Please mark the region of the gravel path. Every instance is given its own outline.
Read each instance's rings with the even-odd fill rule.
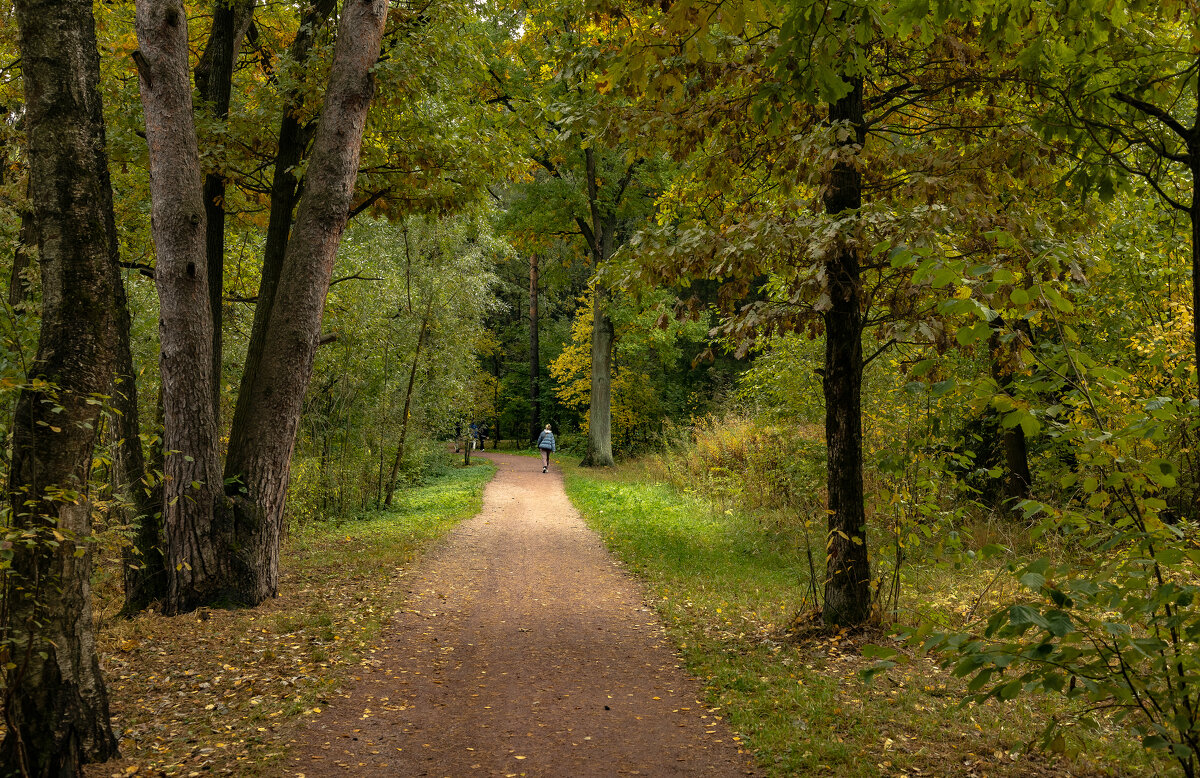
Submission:
[[[698,703],[699,685],[682,670],[655,613],[646,606],[639,584],[620,569],[566,498],[558,471],[542,474],[539,459],[490,453],[500,470],[486,489],[482,513],[461,525],[409,575],[410,597],[358,680],[334,699],[295,744],[283,774],[313,776],[756,776],[750,757],[740,753],[730,729]]]

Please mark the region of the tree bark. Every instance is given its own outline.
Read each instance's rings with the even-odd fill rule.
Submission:
[[[235,499],[238,547],[252,578],[241,583],[240,598],[255,603],[277,594],[278,560],[291,458],[303,399],[311,374],[323,311],[337,248],[349,214],[367,114],[375,87],[372,70],[379,57],[387,9],[386,0],[352,0],[343,7],[326,99],[315,138],[302,196],[275,293],[261,357],[253,382],[238,400],[246,406],[236,417],[245,421],[232,429],[225,473],[237,491]]]
[[[529,262],[530,270],[529,293],[530,298],[529,311],[529,356],[531,412],[529,432],[529,440],[536,440],[541,430],[540,381],[539,310],[538,306],[539,284],[539,259],[537,253],[532,253]]]
[[[117,271],[117,248],[99,80],[99,61],[91,3],[78,0],[17,0],[15,7],[24,85],[33,221],[42,279],[43,311],[36,359],[16,407],[9,484],[11,529],[30,533],[36,542],[14,544],[10,569],[3,575],[3,607],[0,611],[0,655],[6,664],[3,703],[7,731],[0,745],[0,766],[31,777],[81,775],[84,763],[105,761],[117,754],[117,742],[111,729],[107,693],[95,651],[90,583],[91,566],[89,477],[101,406],[95,399],[110,390],[115,362],[114,283]]]
[[[589,404],[589,424],[586,453],[580,465],[592,467],[614,466],[611,437],[611,376],[614,333],[613,324],[607,313],[608,292],[600,283],[594,284],[593,307],[593,323],[591,345],[591,380]],[[585,165],[591,221],[591,248],[596,268],[601,268],[611,254],[612,246],[613,218],[604,218],[601,212],[593,147],[585,149]]]
[[[826,410],[828,516],[827,567],[823,615],[826,625],[851,626],[866,622],[870,615],[870,573],[866,537],[862,466],[861,390],[863,366],[861,339],[863,329],[859,248],[851,238],[839,243],[826,267],[831,307],[824,314],[826,341],[823,386]],[[826,212],[830,217],[850,218],[862,204],[862,177],[853,158],[865,138],[861,78],[850,78],[851,92],[830,106],[830,124],[846,123],[854,134],[838,142],[841,159],[834,165],[823,197]]]
[[[223,123],[228,117],[231,99],[233,73],[242,39],[251,21],[255,0],[215,0],[213,7],[213,21],[208,43],[195,69],[195,82],[210,116]],[[220,427],[220,401],[223,367],[222,353],[223,291],[223,278],[225,243],[225,178],[218,170],[205,174],[202,194],[206,216],[206,249],[209,298],[212,322],[212,396],[215,424]]]
[[[270,197],[271,203],[259,288],[243,372],[231,425],[234,430],[247,424],[246,414],[251,406],[249,394],[256,383],[277,286],[288,245],[295,207],[300,196],[300,188],[294,169],[303,159],[316,128],[315,124],[302,125],[299,119],[303,98],[298,87],[288,95],[281,119]],[[328,19],[335,5],[335,0],[319,0],[307,8],[290,49],[290,58],[300,66],[307,61],[317,33]],[[303,74],[304,68],[298,67],[297,73]]]
[[[1011,508],[1014,501],[1029,498],[1032,481],[1032,476],[1029,468],[1027,442],[1021,426],[1015,426],[1007,429],[1001,428],[1001,439],[1005,462],[1003,501],[1007,508]],[[1012,382],[1011,372],[1004,366],[1003,353],[1003,346],[997,330],[993,329],[989,341],[989,352],[991,375],[1001,390],[1008,392]],[[999,316],[994,324],[1000,324]]]
[[[234,594],[231,545],[219,463],[218,435],[212,400],[212,322],[206,267],[205,222],[198,148],[193,118],[192,91],[189,78],[187,25],[182,0],[143,0],[137,4],[138,68],[149,150],[153,237],[156,251],[155,279],[160,301],[160,366],[163,386],[165,467],[162,514],[168,578],[166,613],[181,613]]]

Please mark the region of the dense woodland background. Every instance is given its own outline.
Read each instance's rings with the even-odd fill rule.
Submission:
[[[254,1],[20,3],[0,12],[0,275],[8,279],[0,325],[0,396],[6,500],[0,560],[6,734],[0,773],[54,775],[112,755],[104,682],[91,646],[93,595],[132,613],[257,604],[277,593],[283,539],[307,526],[368,514],[454,465],[449,442],[472,422],[486,426],[488,447],[528,448],[542,424],[554,425],[561,455],[597,467],[638,458],[661,480],[742,512],[805,553],[801,601],[829,629],[898,625],[900,637],[868,650],[883,673],[914,647],[947,657],[977,700],[1047,692],[1075,699],[1071,722],[1116,721],[1191,777],[1200,767],[1200,700],[1196,311],[1200,213],[1200,13],[1193,2],[850,2],[538,0],[483,5],[455,0],[295,4]],[[979,595],[969,621],[940,621],[921,609],[919,571],[941,566],[1020,581]],[[1043,742],[1066,748],[1053,718]]]

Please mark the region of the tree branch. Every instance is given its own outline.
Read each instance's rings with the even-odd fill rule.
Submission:
[[[1189,140],[1190,134],[1186,128],[1167,112],[1154,105],[1121,92],[1117,91],[1112,94],[1117,100],[1138,110],[1147,115],[1157,119],[1184,140]]]

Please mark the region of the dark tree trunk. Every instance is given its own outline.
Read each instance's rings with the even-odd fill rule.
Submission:
[[[248,394],[256,382],[277,287],[289,240],[295,206],[300,196],[300,188],[294,169],[303,159],[316,128],[315,124],[301,125],[298,119],[303,100],[300,90],[296,89],[288,95],[281,118],[271,190],[271,206],[264,249],[260,283],[246,356],[231,426],[235,430],[247,424],[245,415],[250,407]],[[308,8],[301,18],[300,27],[290,49],[291,58],[300,66],[308,60],[317,32],[323,27],[333,10],[336,0],[319,0]],[[299,67],[296,71],[302,75],[306,69]]]
[[[33,534],[37,542],[14,544],[10,568],[3,576],[3,607],[0,611],[0,653],[6,668],[3,695],[6,734],[0,745],[0,763],[6,772],[35,776],[81,776],[83,763],[106,761],[117,754],[117,742],[111,730],[107,693],[95,651],[90,583],[91,566],[89,476],[101,408],[93,399],[110,391],[115,364],[117,248],[99,81],[99,63],[91,1],[18,0],[15,6],[24,84],[31,198],[43,293],[43,311],[37,355],[15,413],[9,485],[11,528]]]
[[[538,307],[539,285],[539,259],[537,253],[530,255],[529,310],[529,356],[531,413],[529,433],[530,440],[536,440],[541,430],[540,381],[539,311]]]
[[[581,465],[592,467],[614,466],[611,435],[611,378],[614,326],[607,313],[608,293],[601,283],[596,282],[594,286],[591,352],[591,377],[587,447]],[[612,219],[602,216],[594,152],[590,146],[585,151],[585,165],[591,220],[591,249],[596,269],[602,267],[612,252]]]
[[[1200,137],[1189,149],[1193,193],[1189,214],[1191,226],[1191,255],[1193,311],[1200,311],[1200,283]],[[1193,314],[1193,355],[1195,368],[1200,382],[1200,315]],[[1200,95],[1200,80],[1196,91]],[[1200,484],[1200,476],[1196,481]]]
[[[827,625],[850,626],[864,623],[870,616],[870,573],[866,537],[862,465],[861,389],[863,366],[861,339],[863,328],[859,248],[849,240],[839,245],[826,265],[831,306],[824,314],[826,341],[823,386],[826,410],[828,517],[827,573],[823,617]],[[823,198],[827,215],[845,218],[862,206],[862,178],[854,158],[865,139],[861,78],[852,78],[852,92],[830,106],[830,123],[847,123],[853,135],[839,143],[840,160],[834,165]]]
[[[1006,466],[1004,479],[1003,500],[1007,507],[1012,508],[1013,501],[1027,499],[1030,494],[1032,479],[1029,467],[1027,444],[1023,430],[1019,425],[1006,429],[1000,426],[1002,447]],[[990,367],[992,376],[1001,390],[1008,393],[1012,383],[1011,371],[1005,365],[1004,348],[998,332],[994,328],[989,340]],[[998,317],[994,324],[1001,324]]]
[[[412,363],[406,389],[400,430],[395,457],[389,475],[384,505],[390,508],[398,476],[399,468],[403,458],[408,428],[412,397],[415,383],[415,379],[430,320],[434,295],[431,290],[419,331]]]
[[[209,115],[220,121],[227,120],[230,106],[233,73],[242,39],[251,20],[255,0],[240,0],[231,3],[226,0],[216,0],[213,7],[213,22],[208,43],[195,69],[195,82]],[[206,248],[209,300],[213,325],[212,334],[212,393],[215,423],[220,427],[220,401],[223,366],[222,356],[223,278],[225,243],[225,199],[226,181],[218,170],[206,174],[203,186],[203,199],[206,216]]]
[[[495,380],[493,387],[493,406],[494,422],[492,431],[493,451],[498,450],[498,446],[501,435],[500,426],[499,393],[501,373],[502,371],[499,347],[493,351],[493,365]]]
[[[199,157],[192,110],[192,90],[189,78],[187,25],[182,0],[143,1],[137,4],[138,67],[149,149],[152,229],[156,252],[155,278],[160,300],[160,362],[163,388],[165,465],[162,516],[168,577],[167,613],[183,612],[232,594],[231,546],[219,462],[218,438],[212,403],[212,324],[206,267],[205,224]]]
[[[379,57],[387,9],[386,0],[353,0],[343,7],[326,96],[306,174],[305,186],[275,292],[259,364],[250,384],[239,396],[238,424],[232,429],[225,474],[236,485],[237,536],[239,551],[253,577],[243,583],[239,598],[255,603],[277,594],[278,562],[290,465],[303,399],[310,377],[336,251],[347,220],[356,179],[363,132],[374,89],[373,68]]]

